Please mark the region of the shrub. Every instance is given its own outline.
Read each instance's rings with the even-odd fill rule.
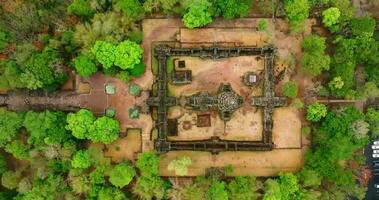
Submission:
[[[266,30],[268,23],[267,25],[267,20],[261,19],[258,21],[258,27],[257,27],[259,31],[263,31]]]
[[[122,188],[130,183],[136,173],[133,167],[127,162],[123,162],[115,166],[110,172],[109,176],[109,180],[111,184],[117,187]]]
[[[295,98],[297,95],[298,88],[296,83],[292,81],[290,81],[286,83],[283,86],[283,94],[286,96],[291,98]]]
[[[338,8],[334,7],[332,7],[327,9],[322,12],[323,19],[322,20],[326,27],[329,27],[338,23],[341,14]]]
[[[74,66],[78,74],[81,76],[87,77],[93,74],[97,71],[97,68],[95,64],[92,60],[92,59],[85,55],[79,55],[78,57],[74,58],[73,63],[74,61]]]
[[[92,164],[92,159],[88,151],[80,150],[79,151],[75,153],[71,161],[71,164],[73,168],[77,168],[84,169],[89,168]]]
[[[80,16],[88,17],[92,17],[94,13],[90,5],[90,1],[88,0],[73,0],[73,2],[68,6],[67,11],[70,14],[74,14]]]
[[[323,104],[318,103],[314,103],[310,105],[309,105],[307,109],[307,114],[306,116],[307,120],[314,122],[317,122],[321,120],[321,118],[325,117],[327,113],[327,107]]]

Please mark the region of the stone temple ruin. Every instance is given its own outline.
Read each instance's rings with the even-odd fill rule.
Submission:
[[[274,87],[275,83],[274,70],[274,66],[275,48],[271,46],[261,48],[251,47],[221,48],[222,47],[190,48],[173,48],[166,45],[158,45],[155,49],[155,56],[158,61],[158,70],[155,82],[157,90],[151,93],[155,95],[148,98],[147,103],[156,114],[156,118],[155,125],[159,134],[155,142],[155,149],[159,152],[165,152],[175,150],[206,151],[216,154],[222,151],[267,151],[273,149],[272,135],[273,123],[273,112],[275,107],[285,106],[287,98],[275,96]],[[168,138],[170,127],[169,129],[168,108],[174,106],[190,107],[191,109],[203,111],[213,109],[217,110],[221,118],[225,123],[231,119],[233,112],[241,107],[243,100],[232,88],[229,84],[222,84],[220,87],[216,96],[212,96],[207,92],[200,92],[192,96],[176,98],[168,95],[168,84],[167,61],[170,56],[185,56],[198,57],[206,59],[218,59],[242,56],[259,56],[264,57],[264,63],[265,67],[264,74],[263,96],[252,97],[251,102],[251,106],[262,107],[263,111],[263,136],[261,141],[247,141],[225,140],[215,137],[205,140],[177,141],[170,141]],[[256,81],[254,76],[250,75],[249,79],[255,79],[249,81]]]

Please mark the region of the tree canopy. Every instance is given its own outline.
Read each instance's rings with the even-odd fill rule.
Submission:
[[[212,13],[210,12],[212,5],[208,0],[187,0],[183,2],[187,11],[184,15],[183,17],[183,21],[184,25],[188,28],[195,28],[203,26],[212,22]]]
[[[94,123],[96,119],[96,118],[93,114],[93,113],[88,110],[84,109],[80,109],[77,113],[69,113],[66,118],[67,122],[66,129],[70,130],[71,131],[73,136],[79,139],[84,139],[89,138],[89,131],[91,127]]]
[[[67,12],[70,14],[74,14],[80,16],[88,17],[92,17],[94,13],[94,12],[90,5],[90,0],[73,0],[73,1],[67,8]]]
[[[15,137],[18,132],[18,130],[22,127],[23,119],[21,115],[20,114],[8,111],[2,108],[0,108],[0,147],[3,147]]]
[[[91,48],[91,51],[95,56],[98,62],[102,64],[104,68],[106,68],[107,69],[112,67],[114,63],[115,59],[115,55],[114,53],[116,48],[112,43],[104,41],[96,41],[95,45]]]
[[[310,35],[303,39],[302,45],[304,52],[303,56],[301,60],[301,64],[305,71],[312,75],[312,76],[316,76],[321,74],[322,70],[329,70],[330,58],[327,54],[326,56],[324,52],[326,48],[325,42],[325,38],[320,37],[315,35]]]
[[[290,82],[286,82],[283,86],[283,94],[288,97],[293,98],[295,98],[297,95],[298,88],[296,83],[292,81],[288,81]]]
[[[142,49],[139,45],[134,42],[127,40],[118,44],[115,50],[115,60],[114,64],[122,69],[127,70],[125,69],[130,69],[134,68],[135,65],[140,63],[141,61],[142,53]]]
[[[92,60],[92,59],[85,55],[79,55],[78,57],[74,58],[73,62],[74,68],[75,68],[77,73],[82,76],[87,77],[93,74],[97,71],[97,68],[95,64]]]
[[[98,118],[91,127],[89,133],[89,139],[95,142],[101,142],[105,144],[108,144],[115,141],[119,136],[119,132],[120,126],[118,121],[108,117],[104,116],[99,118]]]
[[[127,162],[122,162],[124,163],[117,164],[110,172],[109,177],[109,181],[115,186],[121,188],[129,184],[135,175],[136,173],[134,168]]]
[[[88,151],[80,150],[74,154],[74,155],[71,161],[71,163],[72,167],[77,168],[84,169],[89,168],[92,164],[92,159]]]
[[[315,122],[320,121],[320,119],[326,116],[327,112],[327,108],[324,104],[316,103],[312,103],[312,104],[308,106],[307,110],[307,114],[306,116],[307,120]]]
[[[322,19],[325,26],[328,27],[329,27],[338,23],[341,14],[338,8],[334,7],[332,7],[327,9],[322,12],[323,19]]]

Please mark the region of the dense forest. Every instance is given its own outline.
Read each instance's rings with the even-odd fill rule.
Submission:
[[[327,38],[316,34],[309,35],[302,40],[303,55],[300,62],[302,73],[322,79],[322,84],[314,90],[320,97],[367,101],[379,97],[379,45],[376,32],[378,22],[368,14],[360,16],[350,0],[184,0],[12,0],[0,2],[0,88],[5,91],[20,90],[40,90],[48,92],[58,90],[68,78],[68,73],[73,70],[80,76],[89,77],[98,71],[126,82],[142,75],[145,70],[142,60],[143,51],[141,45],[143,38],[140,21],[147,17],[161,16],[182,18],[184,26],[191,29],[205,26],[217,18],[229,19],[247,17],[256,9],[261,16],[283,18],[290,24],[291,34],[301,35],[304,30],[304,21],[311,17],[318,18],[329,35]],[[351,196],[363,200],[367,188],[357,184],[356,172],[352,165],[365,165],[365,159],[360,150],[369,143],[370,138],[379,137],[379,110],[369,107],[363,112],[352,106],[329,107],[316,102],[305,106],[298,97],[298,85],[294,82],[287,82],[283,88],[283,94],[292,99],[299,109],[303,109],[309,125],[302,128],[302,134],[313,139],[311,148],[306,154],[303,168],[297,173],[282,172],[279,176],[266,179],[251,177],[228,177],[234,167],[226,167],[223,174],[214,173],[206,177],[198,177],[185,184],[179,184],[177,178],[164,178],[159,176],[159,156],[151,152],[142,153],[137,160],[114,163],[104,155],[103,149],[87,145],[92,142],[106,144],[116,141],[119,137],[119,122],[108,116],[95,116],[91,111],[82,109],[77,112],[67,113],[59,111],[37,111],[15,112],[0,108],[0,163],[1,185],[0,199],[30,200],[77,199],[119,200],[126,199],[154,199],[223,200],[232,199],[249,200],[253,199],[276,200],[344,200]],[[169,166],[178,175],[185,174],[191,161],[184,157],[171,162]],[[265,29],[266,23],[262,20],[258,29]],[[372,0],[372,5],[379,2]]]

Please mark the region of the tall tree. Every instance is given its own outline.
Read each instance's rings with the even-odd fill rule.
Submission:
[[[317,122],[321,120],[321,118],[325,117],[327,113],[327,107],[323,104],[317,103],[313,103],[309,105],[307,109],[307,114],[306,116],[307,120],[315,122]]]
[[[183,22],[186,27],[189,28],[195,28],[203,26],[212,22],[212,15],[214,15],[210,12],[212,5],[208,0],[188,0],[184,1],[184,6],[187,10],[186,14],[184,14],[183,18]]]
[[[93,141],[96,142],[101,142],[105,144],[108,144],[115,141],[119,136],[120,126],[118,121],[108,117],[104,116],[99,118],[98,118],[90,128],[88,138]]]
[[[83,108],[76,113],[69,113],[67,116],[66,121],[67,119],[67,124],[66,129],[71,130],[73,136],[79,139],[85,139],[89,138],[89,131],[91,127],[94,123],[96,119],[92,112]]]
[[[137,44],[136,43],[129,40],[127,40],[118,44],[115,50],[115,59],[114,64],[122,69],[127,70],[125,69],[130,69],[134,68],[135,65],[140,63],[141,62],[142,54],[142,48]]]
[[[97,71],[97,68],[95,64],[92,60],[92,59],[85,55],[80,55],[75,58],[74,57],[73,63],[74,67],[76,70],[76,71],[80,76],[87,77],[93,74]]]
[[[21,115],[20,114],[8,111],[2,108],[0,108],[0,147],[3,147],[15,137],[22,125],[23,120]]]
[[[121,188],[122,188],[128,185],[132,180],[136,173],[134,168],[128,163],[130,162],[123,162],[119,164],[118,164],[110,171],[109,178],[110,183],[115,186]]]
[[[86,169],[90,167],[92,165],[93,161],[92,157],[91,156],[88,151],[82,150],[78,150],[74,155],[71,161],[71,164],[73,168]]]

